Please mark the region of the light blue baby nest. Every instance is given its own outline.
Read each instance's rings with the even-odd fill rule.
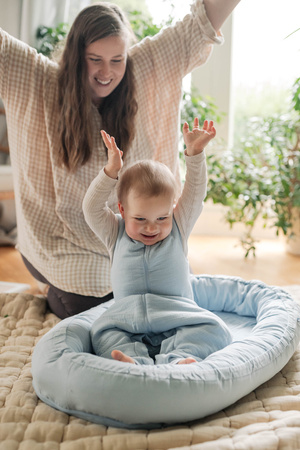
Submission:
[[[196,420],[221,410],[246,395],[280,371],[292,356],[300,339],[300,309],[288,293],[276,287],[268,286],[258,281],[248,282],[239,278],[206,275],[192,277],[195,299],[199,306],[213,312],[223,319],[233,334],[232,344],[210,355],[203,361],[187,365],[135,365],[102,358],[92,354],[90,331],[93,322],[111,305],[112,301],[60,322],[39,341],[34,351],[32,363],[33,386],[40,399],[49,405],[66,413],[94,422],[110,426],[138,429],[153,428]]]

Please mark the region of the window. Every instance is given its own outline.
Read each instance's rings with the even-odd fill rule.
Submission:
[[[241,120],[256,115],[269,115],[275,113],[283,113],[287,110],[289,103],[289,92],[294,82],[300,75],[300,31],[289,35],[300,27],[300,0],[288,0],[284,2],[277,0],[251,0],[251,2],[241,2],[234,12],[232,48],[232,84],[234,120],[234,127],[238,128]],[[238,129],[234,135],[238,136]]]

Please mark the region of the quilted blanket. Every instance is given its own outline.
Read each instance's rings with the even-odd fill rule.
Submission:
[[[287,365],[273,378],[233,405],[214,415],[195,422],[165,429],[129,431],[90,423],[55,410],[41,402],[37,397],[32,387],[31,364],[31,357],[34,346],[40,338],[60,320],[47,310],[45,298],[28,294],[0,294],[0,385],[0,450],[147,450],[237,450],[300,449],[300,346]],[[300,286],[290,286],[286,288],[300,304]]]

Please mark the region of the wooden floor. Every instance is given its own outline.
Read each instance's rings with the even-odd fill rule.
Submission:
[[[256,257],[249,256],[246,260],[244,257],[244,251],[240,245],[238,238],[199,236],[191,236],[189,242],[189,256],[190,264],[194,273],[221,274],[241,277],[247,280],[256,279],[271,285],[279,285],[300,284],[300,256],[293,255],[286,252],[285,243],[284,239],[277,239],[263,240],[257,243],[256,248]]]
[[[0,281],[10,282],[25,283],[30,285],[29,293],[35,294],[39,292],[37,285],[34,278],[30,274],[26,268],[24,264],[20,254],[17,250],[12,247],[0,247]]]
[[[256,258],[245,259],[243,250],[239,245],[238,239],[225,237],[195,236],[191,236],[189,242],[189,258],[192,270],[196,274],[215,274],[237,276],[241,277],[247,280],[255,279],[260,280],[268,284],[280,286],[294,284],[300,284],[300,256],[295,256],[286,252],[285,245],[283,240],[263,240],[257,244]],[[38,289],[34,279],[29,273],[23,263],[20,255],[17,250],[11,247],[0,247],[0,281],[16,282],[29,284],[31,287],[29,292],[33,293],[37,293]]]

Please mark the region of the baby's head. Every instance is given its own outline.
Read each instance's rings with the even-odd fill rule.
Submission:
[[[173,210],[174,206],[176,191],[176,183],[175,178],[169,168],[163,164],[159,162],[151,160],[143,160],[131,166],[121,175],[117,190],[119,211],[125,221],[125,228],[129,237],[148,245],[152,245],[166,238],[170,233],[172,229]]]

